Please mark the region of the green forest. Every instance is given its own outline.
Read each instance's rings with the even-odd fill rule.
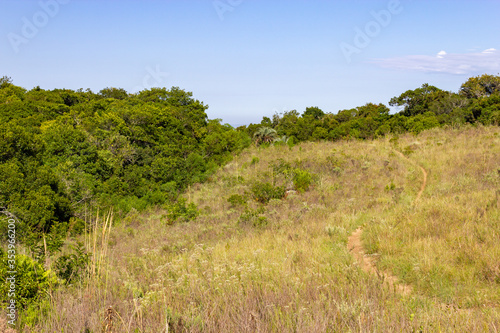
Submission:
[[[248,146],[255,144],[265,148],[270,145],[294,145],[306,141],[366,140],[388,135],[397,135],[409,132],[417,135],[424,130],[436,127],[500,125],[500,76],[486,75],[468,78],[457,92],[445,91],[428,84],[393,97],[388,104],[399,109],[398,113],[391,113],[388,105],[371,103],[351,109],[330,113],[311,106],[301,112],[293,110],[263,118],[261,123],[235,128],[217,119],[207,119],[208,104],[193,98],[193,94],[177,87],[147,89],[134,94],[119,88],[105,88],[100,91],[59,89],[47,90],[36,87],[30,90],[15,85],[10,77],[0,78],[0,212],[7,216],[13,216],[18,220],[17,241],[29,248],[35,261],[42,263],[44,256],[58,254],[68,236],[81,234],[85,228],[85,218],[88,211],[113,210],[119,219],[132,210],[140,211],[157,206],[176,211],[180,214],[196,214],[196,208],[189,205],[179,197],[190,185],[204,182],[219,168]]]
[[[419,88],[407,91],[389,100],[389,106],[397,107],[402,110],[392,115],[387,105],[370,103],[352,109],[342,110],[335,114],[331,113],[326,113],[318,107],[308,107],[302,114],[295,110],[273,115],[272,119],[264,116],[260,124],[253,124],[238,129],[246,132],[260,142],[289,141],[293,142],[327,140],[354,139],[371,139],[389,134],[398,134],[409,132],[417,134],[426,129],[441,126],[458,126],[466,124],[475,124],[492,125],[500,123],[500,76],[486,75],[472,77],[463,84],[458,93],[446,91],[425,83]]]
[[[160,205],[172,200],[189,184],[203,181],[217,167],[230,159],[233,154],[251,143],[246,134],[234,130],[231,126],[221,124],[220,120],[209,120],[206,113],[207,105],[192,98],[192,94],[175,87],[169,90],[156,88],[129,95],[124,89],[106,88],[95,94],[91,91],[59,89],[48,91],[38,87],[29,90],[13,85],[9,79],[4,77],[0,84],[0,201],[2,208],[17,216],[26,228],[23,232],[48,233],[54,228],[81,217],[85,207],[113,207],[118,211],[127,211],[133,208],[140,210],[151,205]]]

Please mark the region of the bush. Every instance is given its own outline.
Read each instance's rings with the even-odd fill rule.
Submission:
[[[0,277],[2,282],[0,285],[0,293],[2,296],[1,304],[6,304],[7,298],[15,300],[17,309],[23,309],[44,297],[51,288],[57,285],[59,281],[52,271],[44,269],[43,265],[27,256],[20,254],[16,254],[15,262],[15,266],[11,268],[7,254],[1,250]],[[16,271],[15,277],[15,281],[12,285],[8,279],[12,276],[8,271]]]
[[[293,181],[294,187],[298,192],[304,192],[308,190],[313,181],[313,175],[307,171],[302,169],[296,168],[294,171]]]
[[[62,256],[58,258],[55,264],[56,273],[58,277],[68,284],[81,278],[86,269],[89,262],[89,255],[84,248],[83,243],[78,242],[76,246],[72,246],[73,253],[67,254]]]
[[[287,141],[288,146],[291,148],[296,145],[298,141],[296,137],[292,135],[292,136],[289,137]]]
[[[267,225],[268,221],[267,217],[261,215],[265,210],[262,206],[260,209],[254,210],[247,209],[241,214],[239,218],[238,223],[243,224],[250,224],[255,227],[263,227]]]
[[[295,162],[295,168],[289,163],[284,161],[283,159],[279,159],[276,163],[272,165],[275,176],[280,176],[284,177],[285,184],[293,185],[294,189],[299,192],[303,192],[307,191],[314,180],[315,176],[306,170],[300,168],[300,163]]]
[[[434,113],[430,112],[426,112],[426,113],[418,115],[408,119],[407,123],[407,127],[408,131],[413,133],[418,134],[424,130],[433,128],[439,126],[439,123]]]
[[[172,224],[180,220],[182,222],[187,222],[195,219],[199,215],[199,211],[194,203],[190,203],[186,206],[186,199],[180,198],[177,202],[173,204],[168,207],[168,212],[167,217],[168,219],[167,224]]]
[[[284,198],[286,191],[284,186],[275,186],[268,182],[263,183],[259,182],[253,185],[251,190],[253,195],[253,197],[256,201],[261,203],[266,204],[272,199],[280,199]]]
[[[246,205],[247,201],[247,197],[242,195],[236,194],[232,195],[226,200],[234,207],[245,205]]]

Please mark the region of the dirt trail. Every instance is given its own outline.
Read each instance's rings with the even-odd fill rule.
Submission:
[[[379,271],[375,265],[373,257],[370,257],[366,255],[363,247],[361,241],[362,228],[360,226],[348,239],[348,247],[350,251],[356,258],[359,263],[361,268],[365,271],[372,274],[376,275],[379,277],[392,288],[397,289],[398,292],[404,295],[410,294],[412,291],[412,286],[404,284],[397,282],[399,281],[397,277],[386,272]]]
[[[400,283],[399,284],[399,279],[395,276],[387,272],[382,272],[378,270],[374,262],[374,258],[367,256],[361,242],[361,236],[363,231],[360,226],[356,231],[354,231],[348,239],[348,248],[360,265],[363,270],[371,274],[375,274],[379,277],[392,288],[396,289],[400,294],[406,295],[412,292],[412,286]],[[423,175],[423,179],[421,187],[413,203],[414,205],[419,200],[424,191],[427,184],[428,173],[425,169],[409,159],[405,155],[398,151],[396,151],[402,158],[416,166],[420,169]]]
[[[396,151],[401,157],[415,166],[417,166],[421,171],[423,175],[423,179],[421,187],[414,201],[413,200],[414,205],[420,198],[424,191],[427,184],[428,173],[427,172],[423,167],[419,165],[415,162],[411,160],[402,153],[400,151]]]

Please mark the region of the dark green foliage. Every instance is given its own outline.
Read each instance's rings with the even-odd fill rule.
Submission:
[[[500,76],[497,76],[484,74],[484,75],[469,78],[460,88],[460,94],[464,96],[469,99],[477,99],[483,97],[487,97],[500,92]]]
[[[83,216],[85,207],[112,207],[125,213],[132,209],[140,210],[153,205],[164,205],[174,201],[189,184],[202,182],[221,165],[229,161],[234,153],[248,146],[253,139],[264,147],[271,144],[287,144],[291,147],[298,142],[312,140],[369,139],[379,136],[409,132],[417,134],[424,130],[438,126],[471,123],[500,124],[500,76],[482,75],[468,80],[457,95],[426,84],[391,99],[390,105],[404,107],[401,113],[391,114],[385,105],[371,103],[335,114],[323,112],[319,107],[307,107],[303,113],[293,110],[263,118],[260,124],[252,124],[235,129],[218,119],[212,120],[207,119],[205,104],[193,98],[191,93],[178,88],[152,88],[132,95],[119,88],[106,88],[97,93],[90,91],[61,89],[45,90],[39,87],[29,90],[14,85],[9,77],[0,78],[0,204],[19,217],[21,233],[28,239],[30,233],[37,234],[32,246],[40,246],[41,233],[50,234],[57,223],[67,224],[70,219]],[[314,181],[314,176],[294,169],[300,167],[296,165],[277,174],[273,188],[281,187],[305,191]],[[280,193],[265,187],[253,194],[259,201],[267,202],[268,198],[279,197]],[[335,166],[338,172],[343,168]]]
[[[279,139],[285,136],[291,148],[296,142],[307,141],[353,139],[371,139],[381,136],[410,132],[417,134],[424,130],[435,127],[447,125],[456,126],[469,123],[481,123],[487,125],[495,125],[500,124],[500,76],[486,75],[471,78],[462,85],[459,93],[448,92],[426,83],[414,90],[409,90],[389,100],[389,105],[403,108],[401,112],[394,114],[389,113],[389,108],[382,104],[369,103],[363,106],[345,110],[341,110],[336,114],[326,113],[317,107],[309,107],[301,114],[295,110],[273,115],[272,121],[266,116],[261,123],[238,127],[239,131],[245,131],[251,136],[255,135],[259,143],[262,132],[272,133],[272,137],[266,141],[270,143],[279,144],[284,141]]]
[[[162,205],[176,200],[178,194],[190,184],[203,181],[220,165],[230,160],[233,154],[248,146],[252,141],[244,131],[238,131],[218,120],[208,120],[206,113],[207,106],[192,97],[192,93],[183,91],[177,87],[144,90],[135,95],[118,88],[104,88],[97,94],[90,91],[61,89],[49,91],[37,87],[29,91],[13,85],[11,79],[4,76],[0,81],[0,206],[4,206],[19,218],[21,233],[27,238],[29,233],[37,234],[31,245],[39,247],[42,233],[49,234],[56,223],[67,224],[72,217],[82,217],[86,206],[103,208],[113,206],[117,211],[125,213],[134,208],[140,210],[152,205]]]
[[[122,99],[126,99],[128,96],[128,94],[124,89],[120,88],[106,88],[99,91],[99,95],[100,95],[105,98]]]
[[[53,272],[47,271],[41,264],[22,254],[16,254],[15,259],[15,288],[11,288],[10,278],[13,275],[7,272],[12,271],[9,267],[10,264],[8,254],[0,249],[0,278],[2,282],[0,285],[0,291],[2,307],[4,307],[8,299],[14,299],[18,309],[22,309],[42,298],[46,296],[47,291],[52,287],[58,284],[58,280]],[[15,291],[13,295],[11,289]]]
[[[420,114],[414,117],[409,118],[407,122],[407,130],[416,134],[417,134],[424,130],[439,126],[439,123],[434,113],[430,112],[426,112],[425,114]]]
[[[232,195],[227,199],[227,203],[228,202],[234,207],[246,205],[247,201],[247,197],[243,195],[235,194],[233,195]]]
[[[273,124],[277,124],[272,127],[277,131],[279,135],[286,135],[288,138],[293,136],[297,138],[298,130],[299,130],[297,124],[300,114],[295,110],[285,112],[281,115],[275,114],[273,118]]]
[[[72,253],[63,255],[58,258],[55,263],[55,269],[57,276],[61,279],[66,283],[69,284],[82,278],[85,271],[89,262],[89,255],[84,248],[83,243],[80,242],[75,245],[71,247]]]
[[[449,115],[455,111],[466,107],[469,105],[470,101],[466,98],[458,94],[452,93],[447,91],[443,96],[443,97],[439,99],[432,102],[429,106],[430,111],[437,115]]]
[[[247,209],[241,214],[239,218],[238,223],[246,225],[251,225],[255,227],[262,227],[266,226],[269,222],[267,218],[267,217],[260,215],[265,212],[265,207],[261,207],[255,210]]]
[[[180,198],[176,203],[172,204],[167,207],[168,212],[167,216],[168,220],[167,224],[172,224],[176,222],[187,222],[195,219],[199,215],[199,211],[194,203],[187,204],[185,199]]]
[[[299,162],[295,162],[293,167],[291,163],[286,162],[282,159],[278,159],[278,161],[272,165],[274,175],[277,180],[280,180],[280,177],[283,178],[281,182],[287,185],[292,185],[294,190],[299,192],[303,192],[307,191],[317,177],[308,171],[301,168]]]
[[[243,132],[234,130],[234,128],[227,124],[221,125],[221,119],[216,119],[208,121],[205,136],[202,142],[204,149],[204,156],[210,157],[214,163],[221,164],[230,160],[233,153],[241,150],[250,145],[251,141],[250,137]],[[210,168],[209,163],[206,168]]]
[[[251,191],[253,196],[253,199],[262,204],[266,204],[272,199],[280,199],[284,198],[286,190],[284,186],[276,186],[268,182],[258,182],[252,185]]]
[[[305,117],[309,116],[317,120],[322,118],[325,114],[320,108],[316,107],[307,107],[304,113],[303,112],[303,117]]]
[[[294,188],[299,192],[303,192],[307,191],[313,182],[313,175],[309,172],[305,170],[299,168],[295,168],[294,170],[293,179]]]
[[[489,97],[484,97],[477,100],[474,100],[467,110],[470,116],[477,120],[479,122],[485,125],[500,125],[500,94],[496,94]]]
[[[422,87],[418,88],[414,90],[409,90],[402,94],[398,97],[395,97],[390,100],[389,105],[394,106],[403,106],[404,110],[402,111],[403,115],[408,116],[413,116],[424,113],[428,111],[431,104],[432,103],[446,95],[446,93],[440,89],[434,86],[427,84],[423,84]]]

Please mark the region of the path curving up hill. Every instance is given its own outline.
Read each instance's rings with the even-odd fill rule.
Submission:
[[[377,268],[372,257],[368,257],[361,241],[361,237],[363,230],[360,226],[348,238],[348,248],[360,265],[361,269],[371,274],[375,274],[380,277],[392,288],[396,290],[401,294],[406,295],[412,292],[412,288],[410,285],[399,283],[399,279],[394,275],[393,275],[388,272],[380,272]],[[425,190],[427,183],[428,174],[425,169],[408,158],[403,153],[396,151],[401,157],[417,167],[421,170],[423,177],[421,187],[413,203],[416,204]]]

